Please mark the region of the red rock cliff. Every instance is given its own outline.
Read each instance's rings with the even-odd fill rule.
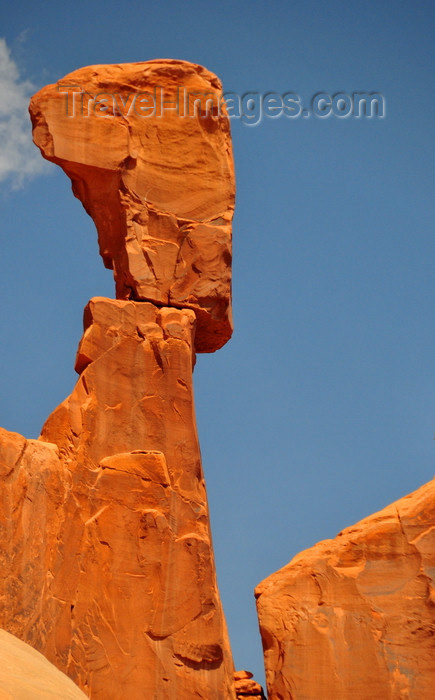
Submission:
[[[296,556],[288,565],[265,580],[256,589],[257,605],[264,650],[269,700],[428,700],[434,696],[435,662],[435,480],[415,492],[342,532],[333,540],[327,540]]]

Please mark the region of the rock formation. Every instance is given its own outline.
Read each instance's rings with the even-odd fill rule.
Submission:
[[[0,429],[0,626],[42,653],[94,700],[263,700],[263,690],[248,671],[235,672],[217,586],[206,493],[195,423],[192,376],[196,352],[213,352],[231,336],[231,225],[234,203],[234,177],[229,126],[218,78],[199,66],[179,61],[161,60],[144,63],[82,68],[34,95],[30,108],[35,140],[45,158],[61,166],[72,181],[73,191],[95,221],[103,263],[114,271],[117,299],[93,298],[84,311],[84,333],[75,359],[79,379],[70,396],[49,416],[37,441]],[[256,592],[270,700],[426,700],[433,695],[435,661],[435,481],[297,557],[258,586]],[[38,673],[30,653],[27,695],[13,695],[0,668],[0,690],[6,698],[46,698],[31,687]],[[71,684],[69,690],[56,690],[57,698],[81,697]],[[4,654],[4,632],[0,634],[0,655],[16,663]]]
[[[265,700],[265,698],[262,687],[258,683],[253,680],[253,673],[243,670],[241,671],[236,671],[234,675],[235,683],[235,687],[237,700]]]
[[[205,489],[195,425],[192,388],[193,340],[195,321],[194,311],[155,307],[148,303],[93,298],[85,311],[85,332],[77,354],[78,382],[73,392],[46,421],[39,442],[3,431],[0,440],[3,528],[1,600],[5,602],[0,620],[1,626],[27,641],[72,678],[94,700],[133,698],[233,698],[232,661],[216,582]]]
[[[235,193],[228,119],[218,101],[220,85],[216,77],[201,67],[177,61],[83,68],[35,95],[30,106],[35,140],[45,157],[62,166],[73,181],[73,189],[95,221],[104,263],[115,270],[117,300],[93,298],[84,311],[84,334],[77,353],[76,369],[80,377],[71,395],[49,416],[37,441],[0,429],[0,543],[0,626],[32,645],[77,683],[92,700],[193,700],[235,700],[234,668],[217,587],[206,494],[195,422],[192,382],[195,351],[216,351],[231,335],[230,279],[231,221]],[[149,117],[139,112],[153,92],[174,101],[178,88],[187,89],[187,105],[193,93],[213,93],[213,110],[181,115],[171,110]],[[93,102],[88,111],[69,115],[65,91],[77,89]],[[101,93],[112,100],[110,109],[100,115]]]
[[[159,305],[192,308],[197,316],[196,352],[211,352],[222,346],[231,336],[231,223],[234,206],[234,174],[229,123],[218,78],[204,68],[183,61],[161,60],[142,63],[82,68],[44,88],[33,97],[30,108],[35,140],[44,157],[60,165],[71,179],[74,192],[96,224],[101,254],[105,265],[114,271],[117,298],[150,301]]]
[[[84,693],[67,677],[46,660],[42,655],[26,644],[4,630],[0,630],[0,700],[86,700]]]
[[[256,589],[257,605],[264,650],[269,700],[428,700],[433,697],[435,673],[435,479],[408,496],[343,531],[333,540],[327,540],[296,556],[288,565],[265,580]]]

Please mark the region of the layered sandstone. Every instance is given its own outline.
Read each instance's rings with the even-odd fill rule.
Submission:
[[[52,85],[46,86],[32,98],[30,108],[35,142],[45,158],[61,166],[72,181],[73,191],[96,223],[100,250],[105,265],[114,271],[117,298],[150,301],[162,306],[193,308],[197,318],[196,352],[211,352],[222,346],[231,335],[231,229],[235,189],[230,130],[219,80],[202,66],[175,60],[156,60],[142,63],[91,66],[77,70]]]
[[[86,700],[86,696],[74,683],[51,664],[39,653],[29,646],[4,630],[0,630],[0,700]]]
[[[435,480],[341,533],[333,540],[327,540],[298,555],[286,566],[261,583],[256,590],[258,612],[263,643],[269,700],[427,700],[433,696],[435,673]]]
[[[85,312],[85,331],[77,355],[76,369],[81,375],[71,395],[47,419],[40,440],[28,440],[17,434],[0,431],[0,484],[1,532],[0,625],[32,645],[77,683],[92,700],[152,699],[167,700],[235,700],[232,660],[216,580],[205,488],[195,423],[192,385],[195,315],[191,309],[159,308],[149,303],[98,298],[91,300]]]

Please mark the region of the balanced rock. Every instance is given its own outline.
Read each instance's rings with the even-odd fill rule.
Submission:
[[[231,233],[235,188],[230,129],[219,79],[203,67],[178,60],[157,60],[141,63],[91,66],[77,70],[38,92],[32,99],[30,109],[35,142],[45,158],[60,165],[72,181],[73,191],[97,225],[100,252],[105,265],[114,271],[117,298],[149,301],[161,306],[192,308],[197,317],[196,352],[211,352],[222,346],[231,337]]]
[[[86,696],[71,680],[52,665],[39,653],[31,647],[7,632],[0,630],[0,700],[86,700]]]
[[[264,650],[269,700],[427,700],[434,696],[435,662],[435,480],[379,512],[344,530],[333,540],[327,540],[296,556],[288,565],[265,580],[256,589],[257,605]]]
[[[195,422],[192,382],[196,317],[191,309],[158,308],[150,303],[94,298],[85,310],[85,331],[77,355],[78,382],[71,395],[48,417],[38,442],[0,429],[0,568],[0,626],[32,645],[77,683],[92,700],[156,699],[163,700],[235,700],[232,659],[217,587],[205,487]]]
[[[234,680],[237,700],[266,700],[261,685],[254,680],[251,672],[244,670],[234,672]]]

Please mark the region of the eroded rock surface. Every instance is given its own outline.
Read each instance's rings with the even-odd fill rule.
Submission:
[[[39,653],[31,647],[7,632],[0,630],[0,700],[86,700],[86,696],[74,683],[51,664]]]
[[[167,700],[234,700],[233,664],[216,581],[205,488],[195,423],[192,382],[195,313],[188,309],[159,308],[149,303],[96,298],[90,301],[85,313],[85,333],[78,349],[76,366],[80,376],[73,393],[48,417],[38,442],[0,429],[0,486],[1,530],[0,625],[32,645],[77,683],[92,700],[152,699]]]
[[[244,670],[234,672],[234,680],[237,700],[266,700],[261,685],[254,680],[251,672]]]
[[[46,86],[32,98],[30,109],[34,130],[34,139],[44,157],[61,166],[72,181],[73,190],[95,222],[104,264],[114,271],[117,299],[149,300],[159,305],[192,308],[197,316],[196,351],[201,352],[215,351],[231,337],[231,224],[234,206],[235,183],[229,122],[223,101],[221,85],[217,77],[201,66],[177,60],[158,60],[144,63],[91,66],[77,70],[52,85]]]
[[[288,565],[265,580],[256,589],[258,612],[265,656],[266,674],[269,700],[423,700],[433,697],[435,673],[435,480],[341,533],[333,540],[327,540],[296,556]]]

